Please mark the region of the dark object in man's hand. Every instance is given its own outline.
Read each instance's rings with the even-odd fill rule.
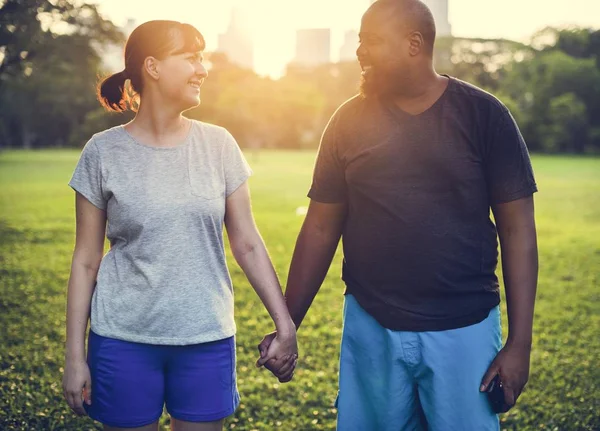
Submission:
[[[504,413],[508,411],[511,407],[505,401],[504,393],[502,385],[499,374],[497,374],[488,386],[486,392],[490,403],[494,412],[497,413]]]

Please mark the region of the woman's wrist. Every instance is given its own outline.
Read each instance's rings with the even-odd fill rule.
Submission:
[[[78,342],[75,340],[67,340],[65,347],[65,361],[68,363],[73,363],[77,362],[86,361],[85,346],[83,342]]]
[[[282,319],[275,322],[277,332],[278,336],[287,337],[295,335],[296,329],[295,325],[291,317],[288,316],[284,319]]]

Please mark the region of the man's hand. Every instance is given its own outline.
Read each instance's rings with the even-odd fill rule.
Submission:
[[[530,354],[531,346],[519,346],[507,344],[498,354],[488,369],[482,381],[480,391],[485,391],[492,380],[498,373],[503,387],[505,402],[509,410],[513,407],[527,382],[529,374]]]
[[[297,352],[295,355],[279,358],[268,358],[268,353],[272,343],[277,340],[277,332],[273,332],[266,335],[258,346],[258,349],[260,353],[260,357],[257,361],[256,366],[259,367],[264,366],[276,376],[281,383],[285,383],[292,380],[298,357]]]

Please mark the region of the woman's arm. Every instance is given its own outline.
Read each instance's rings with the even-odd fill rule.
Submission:
[[[294,324],[288,312],[279,282],[263,241],[256,226],[251,212],[250,195],[248,185],[246,182],[227,198],[226,207],[225,223],[233,255],[244,272],[274,321],[279,340],[276,345],[269,349],[268,355],[265,359],[277,358],[283,364],[289,359],[297,355],[296,333]]]
[[[65,364],[65,371],[63,379],[63,393],[70,407],[78,414],[85,414],[82,405],[82,390],[87,403],[91,405],[91,382],[85,356],[85,334],[90,311],[91,299],[99,266],[103,255],[106,224],[106,213],[92,204],[80,194],[76,192],[76,239],[68,285],[67,304],[67,316]]]

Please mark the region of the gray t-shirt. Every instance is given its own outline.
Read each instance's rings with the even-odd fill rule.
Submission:
[[[229,337],[235,334],[232,282],[226,265],[223,236],[223,227],[226,198],[247,180],[251,171],[235,140],[229,132],[221,127],[194,121],[184,142],[174,147],[153,147],[137,142],[121,125],[94,135],[84,148],[69,185],[96,206],[107,213],[107,234],[111,247],[101,262],[91,306],[91,329],[99,335],[136,342],[155,344],[182,345],[208,342]]]

